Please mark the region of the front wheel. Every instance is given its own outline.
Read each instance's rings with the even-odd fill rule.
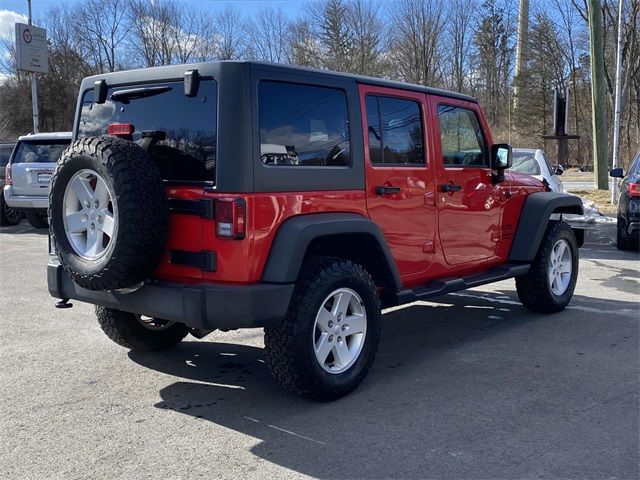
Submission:
[[[188,333],[188,328],[182,324],[140,315],[96,305],[96,314],[100,327],[109,338],[116,343],[128,349],[138,351],[156,351],[169,348],[181,342]]]
[[[287,314],[282,323],[277,326],[265,328],[265,345],[267,364],[272,374],[286,389],[310,398],[322,400],[333,400],[348,394],[356,388],[365,377],[374,360],[380,340],[381,322],[381,306],[372,278],[362,267],[347,260],[328,257],[319,257],[308,262],[301,273]]]
[[[567,223],[559,221],[550,221],[540,245],[536,256],[527,274],[516,278],[516,288],[520,300],[527,309],[542,313],[552,313],[561,311],[567,306],[573,295],[577,280],[579,259],[577,242],[572,229]]]

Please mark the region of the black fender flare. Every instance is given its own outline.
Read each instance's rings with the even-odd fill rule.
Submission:
[[[316,213],[295,216],[286,220],[279,228],[272,243],[262,276],[261,281],[272,283],[291,283],[296,281],[308,248],[312,241],[316,239],[335,235],[356,234],[363,234],[371,237],[376,241],[380,255],[376,262],[385,262],[392,280],[393,287],[397,290],[403,288],[398,270],[388,245],[379,227],[367,217],[353,213]]]
[[[583,207],[581,198],[577,196],[552,192],[537,192],[529,195],[525,200],[509,254],[509,261],[518,262],[530,262],[534,259],[548,225],[551,215],[555,213],[563,213],[583,215]],[[584,236],[577,235],[580,247]]]

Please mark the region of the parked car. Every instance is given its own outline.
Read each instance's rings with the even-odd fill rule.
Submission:
[[[12,209],[6,204],[2,190],[5,184],[5,169],[15,145],[15,142],[0,142],[0,226],[8,226],[17,225],[24,217],[24,213],[20,211]]]
[[[617,225],[617,249],[626,250],[640,247],[640,150],[632,162],[626,175],[622,168],[611,169],[610,176],[621,179],[619,183],[620,188],[620,192],[618,200]]]
[[[538,149],[513,148],[513,164],[509,171],[521,173],[533,176],[539,180],[547,183],[551,192],[564,193],[564,187],[559,177],[564,172],[564,168],[560,165],[553,168],[544,150]]]
[[[26,135],[19,138],[8,163],[6,167],[6,176],[4,188],[4,199],[10,208],[24,212],[30,224],[37,228],[48,228],[47,215],[50,181],[58,159],[62,153],[69,145],[71,138],[71,132],[52,132]]]
[[[200,338],[215,330],[264,327],[266,362],[272,374],[287,390],[326,401],[346,395],[358,386],[374,361],[381,333],[381,309],[514,277],[519,298],[530,310],[549,313],[561,311],[571,301],[578,273],[578,250],[585,236],[556,217],[561,213],[583,213],[579,197],[548,192],[539,180],[514,172],[504,175],[512,163],[510,146],[494,143],[478,101],[466,95],[361,76],[257,62],[214,62],[102,74],[82,80],[72,144],[61,157],[51,182],[50,213],[53,255],[48,266],[48,291],[66,308],[69,298],[95,304],[99,324],[111,340],[132,350],[161,350],[175,345],[189,333]]]

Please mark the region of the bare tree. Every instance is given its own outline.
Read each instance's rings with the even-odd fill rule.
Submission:
[[[119,67],[120,49],[132,26],[127,22],[128,0],[85,0],[75,6],[72,26],[78,34],[84,51],[98,68],[99,72],[114,71]]]
[[[217,58],[221,60],[233,60],[243,58],[245,43],[244,33],[246,29],[244,25],[243,19],[239,11],[229,3],[224,9],[215,15],[217,52]]]
[[[514,40],[516,33],[516,28],[512,12],[517,10],[507,1],[502,3],[498,0],[486,0],[482,6],[482,12],[476,30],[474,38],[475,58],[472,82],[473,93],[480,98],[490,122],[495,126],[504,126],[506,117],[504,106],[509,106],[510,82],[514,61]]]
[[[290,24],[288,34],[288,39],[287,62],[293,64],[303,66],[320,68],[322,65],[322,53],[320,41],[313,33],[310,21],[303,18]]]
[[[473,22],[474,12],[478,6],[474,0],[452,0],[449,6],[449,19],[447,31],[453,56],[452,69],[448,83],[449,87],[459,92],[465,91],[465,80],[469,73],[469,68],[473,35]]]
[[[288,46],[289,21],[281,8],[269,8],[261,8],[254,19],[247,22],[247,35],[249,43],[250,56],[259,60],[278,63],[284,63],[288,56]]]
[[[348,16],[348,24],[353,44],[351,67],[353,73],[376,76],[381,74],[383,69],[382,61],[384,29],[380,16],[380,4],[367,0],[353,0],[348,6],[347,12]]]
[[[391,11],[390,55],[394,67],[400,79],[408,82],[426,85],[438,86],[442,84],[443,70],[443,38],[445,30],[446,20],[444,4],[442,0],[398,0]]]

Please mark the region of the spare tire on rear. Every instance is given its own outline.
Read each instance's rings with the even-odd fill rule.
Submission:
[[[160,172],[151,157],[140,147],[132,142],[114,137],[103,136],[86,138],[75,141],[61,156],[52,179],[49,201],[50,232],[53,238],[58,257],[64,269],[78,285],[91,290],[114,290],[134,286],[149,278],[164,250],[168,225],[168,207]]]

